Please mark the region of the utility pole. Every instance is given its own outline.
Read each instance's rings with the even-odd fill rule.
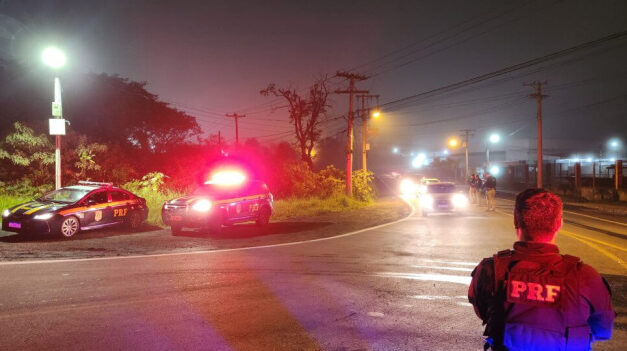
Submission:
[[[377,106],[379,97],[378,93],[373,95],[357,95],[356,98],[361,99],[361,114],[362,124],[361,128],[362,144],[362,169],[367,172],[367,153],[369,149],[368,138],[368,122],[370,118],[370,107],[366,108],[365,105],[367,99],[369,104],[370,99],[375,98],[377,99]]]
[[[346,167],[346,192],[348,196],[352,196],[352,164],[353,142],[353,122],[354,118],[353,113],[353,94],[367,94],[370,92],[366,90],[355,90],[355,81],[362,81],[368,79],[367,76],[345,72],[337,72],[335,76],[345,78],[349,80],[349,86],[348,90],[336,90],[335,94],[349,94],[349,107],[348,118],[347,139],[346,156],[347,154]]]
[[[467,180],[469,176],[469,154],[468,147],[469,137],[473,135],[474,134],[474,130],[468,129],[464,129],[459,131],[462,133],[461,136],[462,137],[464,141],[465,153],[465,179]]]
[[[226,117],[230,117],[234,118],[235,122],[235,128],[236,144],[237,148],[239,145],[239,136],[238,123],[238,119],[241,118],[246,117],[246,115],[239,115],[238,113],[235,113],[231,114],[226,114]]]
[[[221,130],[219,130],[218,133],[218,150],[220,154],[221,155],[222,155],[222,151],[221,134]]]
[[[537,102],[537,169],[536,173],[537,177],[537,183],[536,188],[543,188],[543,159],[542,136],[542,100],[548,97],[548,95],[542,95],[542,86],[547,84],[547,81],[541,82],[535,81],[531,83],[526,83],[522,85],[529,86],[535,88],[535,93],[528,95],[532,98],[535,98]]]

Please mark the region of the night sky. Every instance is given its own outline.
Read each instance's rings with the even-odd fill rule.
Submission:
[[[210,1],[48,1],[0,0],[0,49],[3,56],[26,62],[37,60],[42,46],[51,42],[65,48],[69,56],[68,73],[103,72],[148,82],[148,89],[170,104],[196,117],[206,133],[220,131],[232,139],[233,123],[224,113],[247,113],[241,124],[243,137],[258,136],[263,142],[290,138],[286,112],[271,108],[282,103],[258,93],[270,83],[304,89],[319,76],[350,69],[373,77],[357,86],[380,95],[383,103],[451,84],[615,33],[627,30],[627,1]],[[535,135],[536,102],[528,97],[532,89],[521,84],[536,80],[548,82],[544,104],[546,148],[571,148],[573,152],[600,149],[611,136],[627,139],[627,37],[448,93],[387,108],[382,119],[372,125],[378,132],[372,146],[387,150],[396,144],[403,150],[441,151],[448,136],[455,136],[461,128],[475,129],[470,149],[482,150],[488,132],[499,131],[513,145]],[[347,95],[334,95],[331,118],[346,113]],[[325,124],[325,135],[341,135],[346,123],[342,119]],[[347,83],[337,80],[333,88],[345,88]],[[582,150],[572,149],[575,141]]]

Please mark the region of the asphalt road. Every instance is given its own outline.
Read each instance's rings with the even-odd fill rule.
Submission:
[[[466,298],[471,269],[483,258],[512,245],[514,238],[510,202],[500,199],[498,212],[485,212],[475,207],[466,215],[440,215],[423,218],[415,215],[396,223],[339,237],[280,246],[138,257],[56,261],[0,262],[0,349],[163,350],[183,349],[230,350],[482,350],[482,327]],[[627,226],[619,223],[625,219],[609,218],[603,220],[567,213],[565,227],[558,240],[562,252],[576,255],[599,270],[613,285],[615,307],[619,313],[613,340],[597,345],[596,350],[622,350],[627,340],[627,281],[626,250]]]

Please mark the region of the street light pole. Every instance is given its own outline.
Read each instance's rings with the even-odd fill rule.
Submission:
[[[58,189],[62,187],[61,160],[61,135],[57,134],[55,137],[55,189]],[[63,119],[62,112],[62,107],[61,86],[59,77],[54,77],[54,102],[58,107],[61,112],[59,117],[55,117]]]
[[[55,136],[55,188],[58,189],[62,186],[61,157],[61,135],[65,135],[65,120],[63,119],[62,106],[62,93],[60,79],[58,73],[55,73],[54,82],[54,100],[52,103],[52,119],[50,119],[50,134]],[[66,62],[66,57],[64,52],[57,48],[53,47],[47,47],[42,53],[41,58],[44,64],[56,70],[62,68]]]

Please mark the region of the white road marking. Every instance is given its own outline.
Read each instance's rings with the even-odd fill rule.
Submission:
[[[457,261],[435,260],[429,259],[428,259],[424,259],[425,262],[442,263],[446,264],[459,265],[466,266],[470,266],[474,267],[478,265],[478,262]]]
[[[416,295],[411,297],[422,300],[447,300],[464,299],[464,300],[468,298],[467,296],[447,296],[427,295]]]
[[[373,275],[381,277],[394,278],[417,280],[426,281],[433,281],[446,282],[460,284],[467,286],[470,285],[471,280],[471,276],[464,276],[450,275],[440,274],[418,273],[411,273],[389,272],[377,272]]]
[[[10,261],[0,262],[0,265],[11,265],[63,263],[75,262],[94,261],[116,260],[149,258],[160,257],[166,257],[192,255],[209,254],[229,252],[246,251],[297,245],[324,241],[337,239],[347,237],[393,225],[407,220],[415,214],[415,208],[409,203],[411,210],[407,217],[391,222],[338,235],[322,238],[275,244],[256,246],[228,249],[206,250],[157,254],[122,256],[100,257],[86,258],[51,260]]]
[[[367,314],[372,317],[375,317],[380,318],[384,317],[384,313],[380,312],[368,312]]]
[[[412,267],[419,268],[428,268],[442,270],[462,271],[465,272],[471,272],[474,270],[471,268],[449,267],[437,266],[419,265],[412,265]]]

